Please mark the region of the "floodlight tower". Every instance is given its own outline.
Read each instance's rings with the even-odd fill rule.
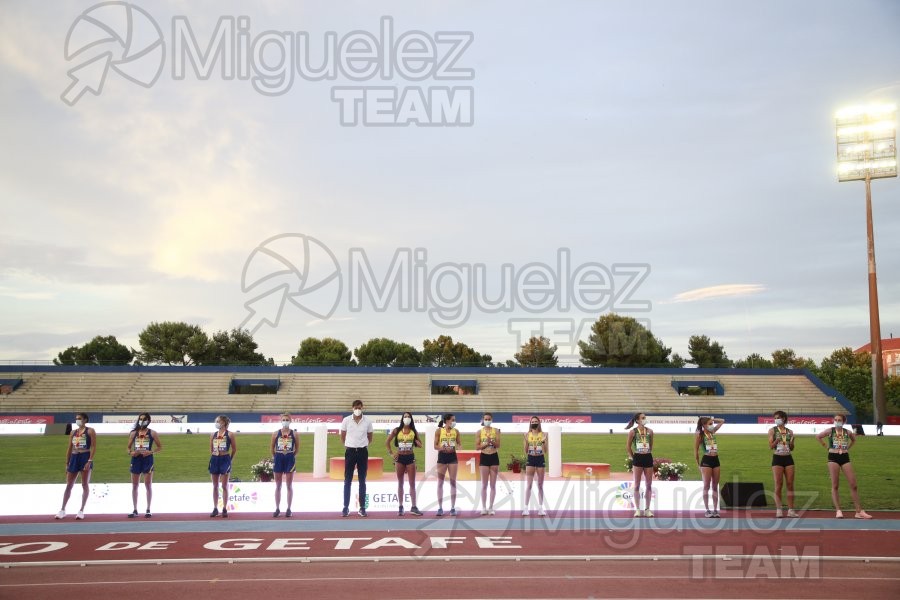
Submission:
[[[838,174],[839,182],[865,180],[868,265],[868,279],[874,418],[875,422],[885,422],[887,416],[884,380],[875,256],[871,193],[871,179],[897,177],[896,121],[897,107],[892,104],[881,104],[841,109],[836,116],[836,127]]]

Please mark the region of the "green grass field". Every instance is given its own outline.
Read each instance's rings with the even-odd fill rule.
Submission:
[[[900,438],[867,436],[859,438],[851,452],[864,507],[868,509],[900,509],[900,496],[897,483],[900,479]],[[5,436],[0,439],[0,484],[33,483],[56,483],[64,481],[64,460],[67,438],[63,436]],[[735,435],[719,435],[719,442],[722,465],[721,481],[763,482],[768,490],[773,488],[769,454],[765,436]],[[207,435],[169,435],[163,437],[164,450],[156,456],[155,482],[190,482],[207,480],[208,440]],[[830,487],[825,460],[825,453],[812,436],[798,436],[794,455],[796,466],[796,488],[800,507],[812,493],[813,500],[810,508],[831,508]],[[625,471],[625,434],[567,434],[562,437],[563,461],[609,462],[613,471]],[[109,483],[129,481],[129,458],[125,450],[127,435],[100,435],[92,481]],[[653,455],[689,464],[685,479],[698,480],[700,475],[693,458],[692,436],[683,434],[662,434],[657,436]],[[251,480],[249,466],[268,455],[269,436],[264,434],[238,434],[238,451],[232,473],[243,480]],[[297,467],[300,472],[312,472],[312,434],[303,434],[301,438],[301,447]],[[501,453],[501,469],[504,469],[511,452],[521,455],[520,437],[506,436]],[[387,456],[384,446],[385,434],[376,432],[371,452],[373,456]],[[328,435],[328,457],[343,455],[339,437]],[[842,502],[846,510],[852,508],[846,482],[842,480]],[[472,435],[464,435],[464,448],[473,448]]]

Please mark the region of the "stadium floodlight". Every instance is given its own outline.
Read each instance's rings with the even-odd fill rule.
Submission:
[[[874,422],[885,422],[887,416],[884,380],[874,243],[871,191],[871,180],[898,176],[896,140],[896,127],[897,107],[893,104],[874,105],[849,107],[838,111],[836,115],[836,128],[838,175],[838,181],[864,181],[866,189],[866,207],[870,332],[870,339],[872,366]]]

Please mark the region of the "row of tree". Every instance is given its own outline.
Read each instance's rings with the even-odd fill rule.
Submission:
[[[763,369],[768,368],[807,369],[852,401],[862,417],[871,414],[872,380],[870,354],[858,353],[847,347],[838,349],[819,363],[799,355],[791,348],[776,349],[768,358],[755,353],[736,361],[730,360],[723,346],[705,335],[694,335],[689,338],[687,358],[675,353],[642,324],[633,318],[615,314],[608,314],[600,317],[592,326],[588,340],[579,342],[580,362],[587,366],[612,367],[682,367]],[[209,336],[198,326],[180,322],[154,322],[147,326],[138,336],[140,349],[127,348],[112,336],[98,336],[79,347],[73,346],[60,353],[53,363],[65,365],[124,365],[133,364],[198,365],[275,365],[274,360],[261,354],[251,334],[245,330],[218,331]],[[446,335],[424,340],[421,348],[387,338],[372,338],[353,350],[340,340],[328,337],[303,339],[290,363],[296,366],[431,367],[559,367],[558,348],[545,337],[532,337],[523,344],[512,360],[493,362],[492,357]],[[900,408],[900,376],[886,378],[886,392],[889,403]]]

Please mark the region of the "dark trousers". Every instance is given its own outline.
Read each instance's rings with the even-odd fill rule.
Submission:
[[[360,507],[365,508],[366,484],[366,479],[368,462],[368,448],[345,448],[344,498],[344,503],[343,508],[348,509],[350,501],[352,480],[355,468],[358,474]]]

